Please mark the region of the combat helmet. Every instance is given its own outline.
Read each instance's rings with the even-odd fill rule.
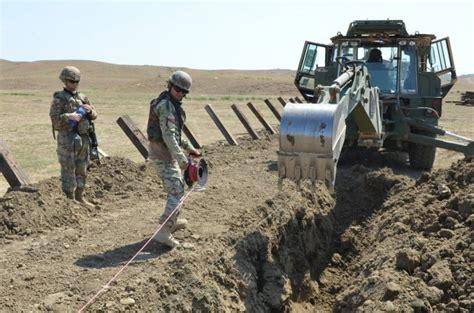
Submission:
[[[73,66],[67,66],[62,69],[59,77],[62,82],[64,82],[67,80],[76,81],[80,81],[81,75],[79,69]]]
[[[190,89],[192,84],[192,80],[191,76],[187,73],[183,71],[175,71],[169,78],[169,83],[180,88],[189,92]]]

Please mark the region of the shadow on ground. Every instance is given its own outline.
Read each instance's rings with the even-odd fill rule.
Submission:
[[[420,177],[423,171],[414,169],[410,167],[408,159],[408,154],[404,152],[381,152],[371,149],[356,147],[358,148],[347,148],[343,149],[338,165],[338,169],[343,168],[348,168],[354,165],[361,165],[373,169],[378,169],[386,167],[390,168],[395,174],[404,175],[416,180]]]
[[[267,170],[270,171],[278,171],[278,162],[273,160],[269,160],[265,162],[267,166]]]
[[[74,264],[80,267],[100,269],[110,267],[115,267],[123,265],[134,256],[137,251],[145,244],[148,239],[145,240],[113,249],[100,254],[92,254],[78,259]],[[167,247],[152,241],[148,245],[136,258],[132,264],[143,262],[152,259],[157,258],[171,250]]]

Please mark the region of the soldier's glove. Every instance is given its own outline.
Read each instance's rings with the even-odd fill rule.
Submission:
[[[92,109],[92,107],[88,104],[83,104],[82,106],[85,110],[87,113],[91,113]]]
[[[186,159],[186,162],[184,159],[184,157],[182,161],[180,160],[178,160],[178,163],[181,170],[186,170],[188,166],[189,162],[189,159]]]
[[[79,121],[83,119],[86,114],[86,110],[81,106],[75,112],[67,114],[68,118],[68,122],[70,125],[70,126],[74,128],[77,127]]]
[[[197,158],[202,156],[201,152],[199,150],[195,149],[194,149],[189,152],[189,156],[194,157],[192,158]]]

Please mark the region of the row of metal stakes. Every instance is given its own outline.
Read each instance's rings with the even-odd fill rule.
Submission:
[[[9,149],[4,141],[0,138],[0,170],[3,175],[11,187],[11,188],[20,190],[29,186],[31,182],[28,176],[19,164]],[[148,140],[140,129],[136,125],[129,116],[125,115],[117,118],[117,123],[145,159],[148,159]],[[207,104],[205,109],[228,143],[234,146],[238,145],[236,140],[226,128],[213,109],[211,105]],[[247,117],[237,105],[232,104],[231,108],[250,135],[252,139],[256,140],[260,138],[258,134],[250,124]],[[276,134],[275,130],[264,118],[260,111],[249,101],[248,107],[269,134]],[[183,131],[194,147],[200,149],[202,146],[188,127],[184,124]],[[263,100],[279,122],[282,116],[269,99]],[[303,103],[298,97],[288,99],[290,103]],[[279,96],[277,99],[284,108],[286,101]],[[103,156],[108,156],[101,148],[98,152]]]

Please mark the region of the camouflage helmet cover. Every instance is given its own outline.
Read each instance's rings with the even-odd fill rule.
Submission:
[[[65,82],[66,80],[79,81],[80,81],[81,75],[79,69],[73,66],[67,66],[62,69],[59,77],[62,82]]]
[[[183,71],[176,71],[170,76],[168,81],[173,85],[185,90],[189,92],[190,89],[192,84],[192,80],[191,76],[187,73]]]

